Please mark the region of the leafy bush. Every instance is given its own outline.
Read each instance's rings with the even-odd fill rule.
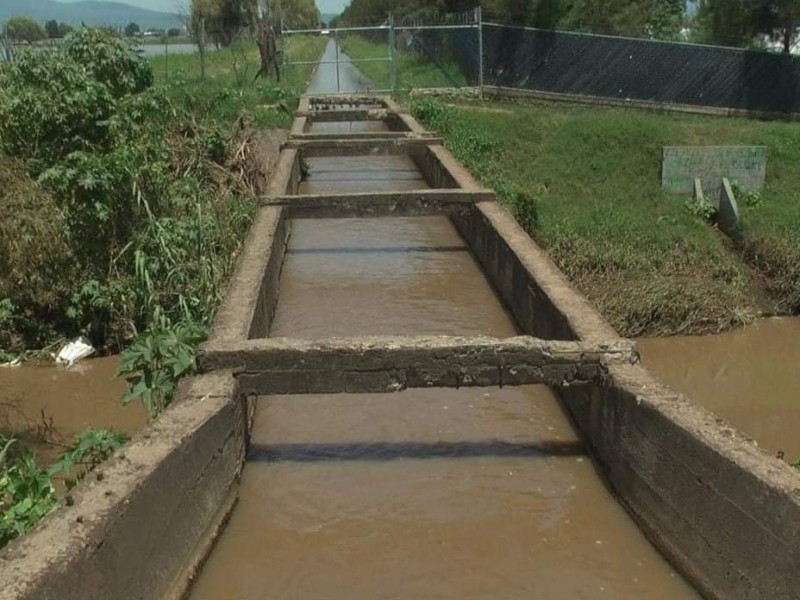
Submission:
[[[147,89],[152,79],[149,65],[126,44],[98,31],[82,30],[73,34],[58,52],[29,54],[0,71],[5,86],[0,93],[0,148],[25,160],[25,164],[15,163],[16,188],[29,190],[30,220],[14,215],[0,221],[0,249],[10,249],[0,257],[0,299],[8,299],[13,313],[0,326],[0,348],[16,349],[40,347],[51,337],[87,334],[96,346],[123,347],[140,332],[148,329],[160,314],[170,322],[192,322],[209,326],[234,256],[258,206],[252,199],[256,175],[248,160],[249,138],[240,125],[231,133],[218,127],[198,125],[193,115],[169,99],[161,90]],[[12,208],[19,202],[13,190],[0,189],[0,207]],[[20,225],[31,234],[23,246],[19,240]],[[0,165],[10,162],[0,154]]]
[[[126,403],[141,401],[151,418],[156,418],[172,402],[179,380],[195,371],[195,349],[208,335],[208,329],[192,323],[181,323],[174,327],[162,326],[154,326],[136,339],[132,345],[123,353],[117,373],[128,381],[130,387],[122,402]]]
[[[76,64],[83,65],[92,79],[108,87],[116,98],[141,92],[150,87],[153,82],[153,74],[151,64],[142,57],[131,42],[115,37],[102,29],[82,28],[69,34],[64,41],[62,49],[66,57]]]
[[[98,430],[88,429],[78,436],[49,469],[41,469],[31,453],[23,449],[17,449],[17,441],[0,436],[0,548],[12,540],[23,535],[50,512],[59,501],[53,483],[54,477],[64,477],[68,491],[89,472],[107,458],[127,441],[127,437],[109,430]]]
[[[33,456],[28,453],[18,457],[11,457],[11,451],[15,441],[0,437],[0,548],[16,537],[22,536],[52,510],[57,502],[57,497],[49,474],[39,469]]]
[[[59,458],[46,472],[52,477],[63,475],[67,490],[70,490],[90,472],[103,462],[130,439],[125,435],[109,430],[97,430],[89,428],[76,437],[68,448],[63,452]]]
[[[0,104],[0,146],[6,154],[27,161],[32,174],[37,175],[71,152],[107,145],[108,120],[115,108],[114,98],[107,86],[93,79],[83,67],[59,52],[44,54],[29,50],[20,54],[17,60],[11,63],[5,78],[5,87]]]

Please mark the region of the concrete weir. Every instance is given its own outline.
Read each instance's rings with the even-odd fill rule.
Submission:
[[[178,599],[185,595],[235,502],[255,401],[259,396],[322,393],[392,393],[408,388],[495,387],[544,383],[558,394],[614,493],[648,538],[706,598],[723,600],[787,600],[800,598],[800,476],[717,418],[659,383],[639,363],[634,343],[620,338],[485,188],[481,187],[441,144],[389,98],[351,97],[303,98],[291,134],[243,251],[210,338],[198,360],[203,373],[183,383],[177,400],[160,419],[76,488],[68,500],[26,537],[9,545],[0,555],[0,600],[43,600]],[[431,216],[450,218],[523,334],[513,337],[396,336],[318,339],[270,337],[287,245],[295,219]],[[405,191],[301,193],[307,159],[330,156],[406,156],[423,174],[425,186]],[[373,122],[383,125],[348,134],[314,132],[315,123]]]

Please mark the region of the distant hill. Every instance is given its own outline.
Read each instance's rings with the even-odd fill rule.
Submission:
[[[53,0],[0,0],[0,23],[14,16],[27,16],[43,23],[52,19],[75,26],[84,23],[88,25],[123,27],[131,22],[137,23],[142,29],[157,28],[180,28],[183,24],[176,15],[164,12],[152,11],[121,3],[89,0],[73,3],[64,3]]]

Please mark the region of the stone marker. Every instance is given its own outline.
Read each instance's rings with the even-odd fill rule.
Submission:
[[[693,193],[693,197],[695,201],[701,202],[705,202],[705,198],[702,185],[702,182],[700,178],[694,178]]]
[[[735,241],[742,241],[742,233],[740,224],[738,207],[730,182],[727,178],[723,178],[719,196],[716,219],[717,224],[720,230],[730,238]]]
[[[736,182],[745,190],[756,191],[763,188],[766,174],[766,158],[767,148],[763,146],[664,146],[662,164],[662,188],[670,192],[689,195],[694,193],[695,179],[700,179],[704,191],[709,198],[716,198],[721,190],[721,182],[723,177]]]

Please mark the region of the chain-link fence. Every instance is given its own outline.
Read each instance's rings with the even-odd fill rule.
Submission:
[[[392,16],[375,23],[332,29],[282,29],[282,37],[286,39],[298,35],[321,35],[330,39],[309,88],[312,93],[383,92],[421,88],[461,87],[479,85],[481,77],[480,42],[480,10],[462,13],[440,15],[423,19],[408,18],[396,22]],[[286,61],[286,68],[303,65],[298,62]]]
[[[483,40],[486,84],[513,88],[615,99],[651,101],[666,105],[677,104],[774,112],[800,112],[800,59],[788,55],[731,48],[549,31],[484,23]]]
[[[328,35],[330,41],[318,71],[317,93],[331,92],[408,90],[414,88],[450,88],[495,86],[602,99],[651,102],[665,107],[676,105],[784,113],[800,113],[800,58],[762,51],[534,29],[484,22],[480,10],[421,18],[387,19],[357,27],[328,30],[284,31],[285,36],[296,34]],[[318,73],[326,68],[328,75]]]

